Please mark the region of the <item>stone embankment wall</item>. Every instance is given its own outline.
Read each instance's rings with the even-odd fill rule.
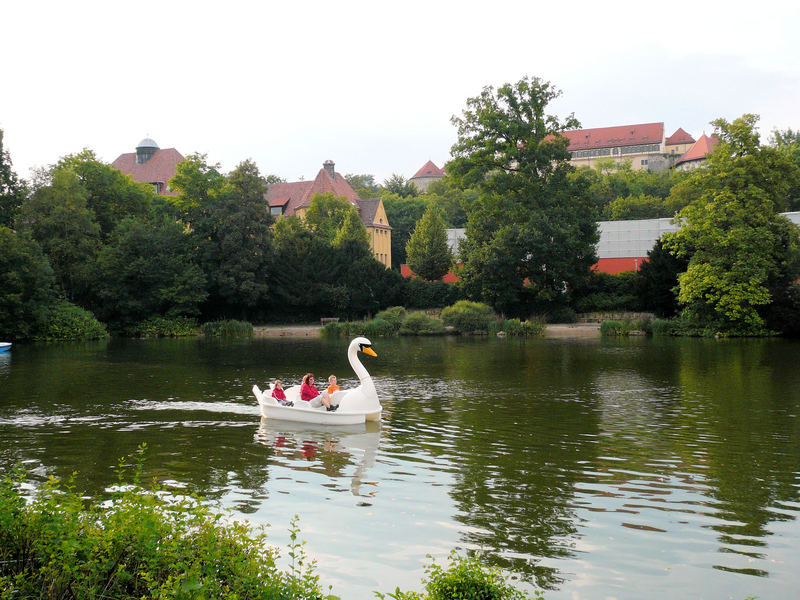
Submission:
[[[599,323],[610,320],[621,321],[627,319],[634,320],[648,318],[652,320],[656,317],[653,313],[643,312],[594,312],[592,313],[582,313],[578,315],[578,322],[583,323]]]

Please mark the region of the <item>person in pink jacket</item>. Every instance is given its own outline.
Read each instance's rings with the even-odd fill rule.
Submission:
[[[301,400],[310,402],[312,407],[318,407],[324,405],[327,411],[335,411],[336,407],[330,404],[327,393],[320,394],[319,390],[314,386],[314,377],[313,373],[307,373],[303,378],[300,390],[300,396]]]

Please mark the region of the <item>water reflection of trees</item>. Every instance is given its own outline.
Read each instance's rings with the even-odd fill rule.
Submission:
[[[405,393],[404,402],[392,411],[392,442],[403,444],[405,434],[417,438],[407,441],[408,450],[421,447],[452,465],[454,481],[451,493],[459,512],[453,518],[466,525],[461,536],[466,547],[483,550],[492,563],[513,570],[546,589],[557,587],[562,578],[554,567],[544,565],[541,559],[565,557],[574,554],[577,529],[573,498],[575,485],[581,476],[582,465],[593,459],[595,448],[591,441],[597,434],[597,421],[591,408],[590,379],[586,348],[575,344],[513,343],[487,344],[483,339],[478,361],[473,343],[441,345],[438,356],[420,357],[419,381]]]

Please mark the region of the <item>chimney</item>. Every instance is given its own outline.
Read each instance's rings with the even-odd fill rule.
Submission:
[[[326,160],[323,164],[323,168],[325,169],[332,179],[335,179],[335,172],[334,168],[335,164],[332,160]]]

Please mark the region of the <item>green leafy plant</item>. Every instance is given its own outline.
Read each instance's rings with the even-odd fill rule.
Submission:
[[[494,312],[488,305],[480,303],[464,300],[460,300],[451,306],[446,307],[442,312],[441,317],[444,324],[452,327],[460,333],[487,332],[491,321],[495,318]]]
[[[18,469],[0,480],[0,598],[113,598],[121,600],[151,598],[170,600],[194,598],[315,599],[323,598],[313,562],[308,562],[298,537],[297,517],[291,522],[290,572],[281,572],[276,565],[278,551],[266,545],[266,534],[216,511],[195,495],[175,495],[157,486],[146,489],[140,486],[145,446],[141,446],[131,465],[119,462],[119,483],[108,502],[94,501],[87,504],[77,490],[74,476],[66,483],[50,478],[29,502],[21,492],[25,474]],[[124,476],[132,471],[132,481]]]
[[[401,306],[393,306],[395,307],[390,307],[380,312],[376,316],[377,319],[381,319],[389,323],[395,330],[399,330],[402,326],[408,314],[405,308]]]
[[[39,332],[34,338],[38,340],[55,341],[77,341],[103,339],[109,336],[106,326],[102,323],[90,312],[67,301],[59,301],[44,312],[39,327]]]
[[[186,317],[169,318],[161,317],[151,317],[127,329],[125,333],[133,337],[147,338],[192,336],[196,334],[196,320]]]
[[[253,337],[253,326],[251,323],[237,320],[222,320],[218,321],[207,322],[203,324],[202,329],[203,334],[207,337]]]
[[[407,316],[403,326],[399,331],[400,335],[439,335],[445,332],[442,322],[434,317],[428,315],[423,312],[413,312]]]

